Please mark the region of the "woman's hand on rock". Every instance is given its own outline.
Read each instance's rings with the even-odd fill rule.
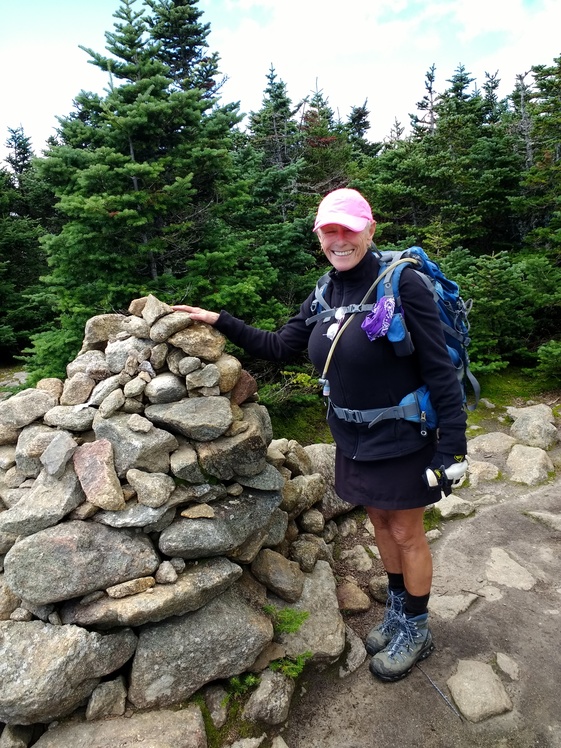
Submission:
[[[219,313],[210,311],[197,307],[186,305],[176,305],[171,307],[175,311],[187,312],[193,320],[203,322],[211,325],[215,324],[219,317]]]

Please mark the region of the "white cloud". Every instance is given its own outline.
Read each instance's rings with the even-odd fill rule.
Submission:
[[[507,5],[480,0],[347,0],[337,5],[318,0],[198,0],[203,22],[210,23],[209,49],[219,53],[228,80],[222,91],[223,101],[240,100],[243,113],[260,108],[270,64],[285,83],[294,103],[311,94],[317,85],[343,119],[367,98],[372,121],[371,138],[381,139],[387,136],[396,116],[404,125],[424,93],[424,74],[434,62],[436,66],[436,90],[441,90],[461,62],[481,86],[485,72],[498,72],[503,84],[499,93],[506,96],[514,87],[515,75],[539,63],[549,64],[560,54],[558,0],[513,0]],[[0,65],[3,71],[3,105],[0,114],[0,149],[7,136],[7,127],[22,125],[38,151],[56,126],[56,116],[71,112],[73,98],[82,88],[100,91],[106,86],[106,76],[87,62],[88,56],[78,48],[79,43],[102,52],[105,46],[104,31],[111,30],[119,0],[98,0],[79,10],[75,0],[21,0],[7,8],[13,19],[0,30]]]

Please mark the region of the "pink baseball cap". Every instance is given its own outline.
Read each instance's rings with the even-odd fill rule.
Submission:
[[[314,232],[327,224],[338,224],[356,232],[362,231],[373,218],[370,206],[366,200],[358,191],[348,188],[342,188],[333,191],[326,195],[319,205],[313,230]]]

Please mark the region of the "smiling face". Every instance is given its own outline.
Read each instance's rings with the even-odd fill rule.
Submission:
[[[371,244],[375,232],[376,222],[372,221],[360,232],[353,231],[339,224],[328,224],[316,230],[323,251],[328,260],[336,270],[341,271],[349,270],[356,266],[366,254]]]

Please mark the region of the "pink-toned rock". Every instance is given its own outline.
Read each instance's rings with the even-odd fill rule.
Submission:
[[[115,469],[113,457],[113,447],[110,441],[102,438],[94,442],[84,444],[77,449],[73,456],[74,466],[80,483],[89,502],[101,508],[112,511],[124,509],[125,503],[122,488]]]
[[[255,378],[250,374],[246,370],[242,369],[237,382],[231,391],[230,400],[234,403],[239,405],[245,402],[257,392],[258,388]]]

